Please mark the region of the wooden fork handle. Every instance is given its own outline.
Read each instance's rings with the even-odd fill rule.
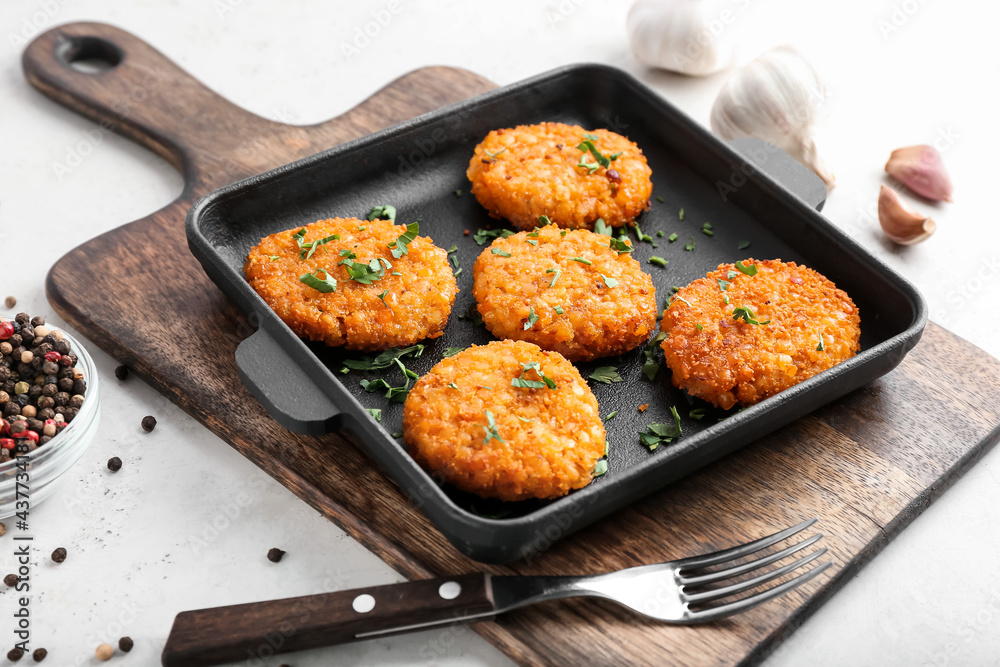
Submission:
[[[183,612],[177,615],[162,654],[162,664],[167,667],[180,666],[196,667],[252,659],[261,660],[275,654],[350,642],[365,634],[402,632],[431,623],[441,623],[489,613],[495,609],[488,574],[470,574],[457,577],[426,580],[292,598]]]

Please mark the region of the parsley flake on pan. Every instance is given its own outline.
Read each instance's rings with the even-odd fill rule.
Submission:
[[[468,348],[465,347],[447,347],[443,353],[443,358],[446,358],[454,356]]]
[[[712,230],[712,226],[709,222],[705,222],[702,227],[702,231],[705,235],[709,236],[713,236],[715,234]]]
[[[661,257],[657,256],[651,256],[648,260],[649,263],[662,267],[664,267],[667,265],[668,261]]]
[[[694,251],[695,249],[695,239],[693,235],[691,236],[691,240],[689,243],[685,244],[684,249],[686,251]]]
[[[606,459],[602,459],[596,462],[592,477],[595,478],[602,476],[607,473],[608,468],[608,464]]]
[[[517,378],[512,379],[511,385],[520,388],[533,388],[538,389],[546,387],[550,389],[556,389],[557,385],[553,379],[544,374],[540,367],[540,362],[529,362],[522,365],[522,370],[521,375]],[[525,374],[530,370],[534,370],[542,380],[533,380],[525,379]]]
[[[675,233],[671,233],[668,238],[668,242],[672,243],[678,240],[678,235]]]
[[[593,380],[606,384],[616,383],[623,381],[616,367],[612,366],[603,366],[595,369],[588,377]]]
[[[384,351],[374,358],[370,357],[366,357],[356,360],[346,360],[343,362],[345,366],[353,370],[376,370],[391,367],[397,359],[408,356],[415,358],[419,358],[422,354],[424,350],[424,345],[418,344],[413,346],[402,348],[393,348]]]
[[[512,254],[508,252],[501,249],[491,248],[491,254],[499,256],[506,258],[510,258]]]
[[[390,205],[380,205],[372,208],[367,216],[367,220],[383,219],[395,222],[397,212],[396,208]]]
[[[667,338],[667,333],[661,331],[652,339],[649,342],[644,349],[643,353],[644,359],[642,370],[647,379],[653,381],[660,368],[660,363],[657,358],[657,353],[660,343]]]
[[[679,414],[676,408],[672,406],[671,410],[674,420],[674,424],[654,423],[649,425],[647,432],[640,434],[640,441],[652,451],[658,448],[659,444],[669,444],[678,438],[682,433]]]
[[[740,241],[738,245],[738,249],[742,250],[747,248],[751,245],[750,241],[744,240],[745,241]]]
[[[604,418],[605,422],[609,421],[615,417],[618,413],[617,409],[607,414]]]
[[[376,422],[381,423],[382,413],[381,409],[370,408],[366,410],[368,413]]]
[[[327,270],[323,269],[317,269],[314,271],[303,275],[299,277],[299,281],[320,292],[327,293],[335,292],[337,285],[337,280],[331,276]],[[321,279],[318,274],[322,272],[325,277]]]
[[[757,274],[758,270],[755,264],[745,265],[742,261],[738,261],[734,264],[738,270],[748,276],[753,276]]]
[[[505,238],[514,235],[514,232],[506,229],[488,230],[480,228],[473,236],[473,240],[480,246],[485,245],[489,239],[500,237]]]

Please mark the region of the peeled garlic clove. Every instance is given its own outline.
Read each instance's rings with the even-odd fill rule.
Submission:
[[[816,71],[799,53],[789,46],[781,46],[768,51],[732,74],[719,93],[711,112],[711,128],[720,137],[727,140],[745,137],[753,137],[772,143],[788,153],[823,179],[829,190],[834,187],[836,179],[819,154],[815,137],[827,96],[826,88]]]
[[[885,167],[887,172],[916,194],[934,201],[952,201],[952,186],[939,152],[930,145],[919,145],[898,149],[893,151]]]
[[[646,65],[694,76],[705,76],[730,66],[735,56],[732,21],[733,13],[722,0],[638,0],[632,5],[627,18],[627,28],[631,47],[636,58]]]
[[[936,223],[931,219],[920,214],[905,206],[895,191],[883,185],[881,188],[878,203],[878,213],[881,226],[888,237],[893,241],[902,245],[912,245],[920,242],[931,236],[936,230]]]

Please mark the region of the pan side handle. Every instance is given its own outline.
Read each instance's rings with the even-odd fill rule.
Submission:
[[[740,138],[727,141],[728,145],[740,154],[750,163],[776,180],[812,207],[821,211],[829,194],[822,179],[787,153],[770,143],[754,138]]]
[[[311,435],[322,435],[332,431],[341,413],[340,409],[313,380],[298,361],[267,330],[266,326],[261,326],[255,333],[242,341],[236,349],[235,356],[238,372],[242,382],[278,423],[293,432]]]

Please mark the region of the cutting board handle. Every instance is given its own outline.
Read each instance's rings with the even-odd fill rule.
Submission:
[[[269,127],[268,120],[252,114],[220,97],[147,43],[124,30],[103,23],[81,22],[55,27],[37,37],[24,50],[21,65],[29,82],[65,106],[99,123],[101,131],[116,131],[161,155],[183,173],[190,185],[199,164],[205,164],[204,156],[230,155],[248,133]],[[85,64],[104,64],[101,68],[80,69]]]

